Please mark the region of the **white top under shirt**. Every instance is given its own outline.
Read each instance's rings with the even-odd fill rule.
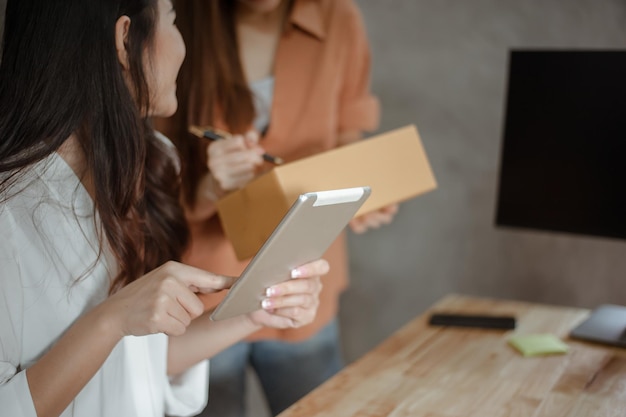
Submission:
[[[256,116],[253,124],[256,130],[261,133],[266,131],[269,125],[271,117],[271,112],[275,79],[272,75],[265,78],[254,81],[250,84],[250,88],[253,94],[253,99]]]
[[[29,169],[11,190],[23,190],[0,205],[0,417],[37,417],[25,375],[26,369],[38,360],[76,319],[107,297],[110,281],[116,270],[114,259],[106,248],[98,259],[97,219],[93,213],[93,202],[72,170],[59,155],[55,153]],[[125,336],[115,347],[103,365],[63,413],[61,417],[161,417],[165,415],[186,416],[195,415],[206,406],[208,385],[208,361],[203,361],[174,380],[166,375],[167,335],[161,334],[141,337]]]

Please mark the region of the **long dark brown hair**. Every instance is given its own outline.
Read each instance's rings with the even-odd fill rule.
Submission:
[[[0,192],[4,192],[25,168],[53,153],[73,134],[77,137],[95,190],[94,200],[103,232],[101,248],[105,238],[119,264],[119,273],[110,285],[113,292],[170,259],[179,259],[187,240],[187,230],[178,200],[179,184],[174,163],[139,109],[150,109],[148,86],[144,72],[143,54],[152,44],[157,16],[157,0],[7,0],[0,73],[0,173],[4,173]],[[132,91],[127,87],[115,47],[115,22],[123,15],[130,16],[131,22],[126,47],[128,53]]]
[[[246,80],[240,59],[236,31],[236,0],[188,0],[176,3],[177,23],[187,47],[187,55],[180,72],[177,87],[179,106],[177,113],[170,119],[160,121],[157,125],[175,142],[181,155],[183,166],[182,172],[184,197],[187,204],[193,206],[199,180],[207,172],[206,143],[195,138],[187,132],[189,125],[212,125],[218,121],[222,122],[229,131],[235,133],[242,133],[250,127],[255,115],[253,97]]]

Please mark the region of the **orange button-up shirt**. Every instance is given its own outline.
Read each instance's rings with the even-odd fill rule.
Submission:
[[[340,132],[373,130],[377,127],[379,118],[379,101],[369,92],[370,72],[370,57],[365,28],[360,13],[352,0],[295,0],[286,28],[279,41],[274,64],[275,81],[269,128],[261,143],[268,153],[279,156],[287,161],[294,160],[343,145],[338,139]],[[339,295],[348,285],[348,268],[345,232],[333,244],[323,258],[329,260],[331,271],[322,278],[323,285],[318,313],[314,322],[302,328],[279,330],[266,328],[252,335],[250,340],[273,338],[292,341],[303,340],[313,335],[337,315]],[[249,261],[238,261],[231,244],[225,236],[217,215],[206,220],[191,225],[191,244],[183,259],[186,263],[220,274],[239,276]],[[204,299],[207,308],[213,307],[223,298],[223,294],[214,294]],[[196,124],[221,126],[220,120],[198,120]],[[166,125],[156,125],[168,133]]]

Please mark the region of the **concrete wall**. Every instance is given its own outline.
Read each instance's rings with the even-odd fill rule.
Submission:
[[[354,360],[445,294],[453,292],[589,307],[602,302],[626,303],[626,241],[622,241],[500,228],[494,226],[497,180],[503,121],[509,48],[626,48],[626,3],[620,0],[356,0],[363,12],[372,46],[373,60],[373,89],[381,98],[383,109],[382,131],[411,123],[417,124],[439,184],[438,190],[403,204],[397,220],[390,227],[361,236],[351,236],[353,284],[344,297],[341,315],[347,359]]]

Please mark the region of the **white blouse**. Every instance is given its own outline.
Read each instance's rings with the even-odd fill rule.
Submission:
[[[94,218],[92,200],[72,170],[59,155],[54,154],[30,168],[8,192],[20,191],[4,202],[6,195],[0,195],[0,417],[37,417],[24,371],[39,359],[75,320],[107,297],[110,281],[116,270],[115,260],[105,247],[99,257],[97,228],[98,218]],[[166,370],[168,338],[164,333],[140,337],[125,336],[116,346],[100,369],[63,413],[61,417],[161,417],[165,415],[188,416],[197,414],[206,406],[208,386],[208,361],[203,361],[175,379],[167,377]]]

